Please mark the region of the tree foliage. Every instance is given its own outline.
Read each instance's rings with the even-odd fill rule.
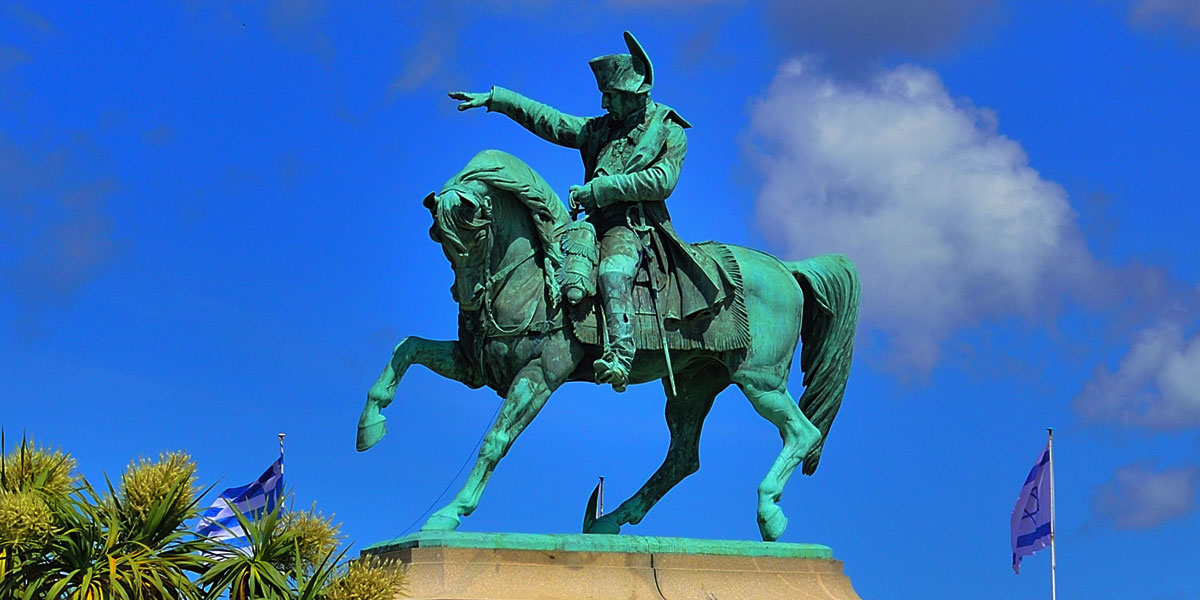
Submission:
[[[100,491],[76,473],[76,462],[66,452],[38,445],[25,438],[9,451],[0,432],[0,598],[20,600],[209,600],[226,596],[233,600],[390,600],[405,588],[404,570],[397,564],[369,561],[346,561],[339,527],[313,508],[307,511],[283,511],[283,503],[254,520],[238,512],[237,517],[250,542],[243,548],[195,535],[187,522],[198,517],[201,498],[207,491],[197,485],[195,462],[183,452],[162,453],[155,459],[140,458],[129,463],[116,485],[106,477]]]

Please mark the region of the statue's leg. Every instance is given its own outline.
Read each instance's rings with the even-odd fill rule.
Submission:
[[[787,367],[756,370],[740,369],[735,373],[733,379],[743,391],[757,412],[777,427],[783,442],[783,448],[758,488],[758,524],[764,541],[776,541],[787,526],[787,518],[777,504],[781,497],[784,486],[812,445],[820,442],[820,432],[804,415],[786,388]]]
[[[607,331],[606,344],[601,358],[594,362],[597,384],[612,384],[614,391],[623,392],[626,388],[636,349],[634,341],[634,311],[632,288],[640,259],[641,241],[633,231],[624,226],[616,226],[608,230],[602,237],[600,254],[601,260],[598,269],[598,281]]]
[[[482,384],[481,378],[460,350],[457,341],[439,341],[410,336],[401,341],[394,349],[392,356],[384,370],[368,392],[365,406],[361,414],[358,427],[357,446],[358,451],[365,451],[377,443],[386,434],[385,417],[379,412],[392,402],[398,383],[410,366],[414,364],[422,364],[441,376],[458,381],[472,388],[479,388]]]
[[[421,529],[425,531],[449,531],[457,528],[463,516],[470,515],[477,507],[486,485],[498,463],[506,454],[513,443],[536,416],[554,391],[562,384],[578,362],[580,353],[560,331],[556,338],[547,342],[541,355],[535,358],[518,372],[506,395],[498,417],[484,438],[475,463],[464,485],[449,504],[435,512]]]
[[[673,398],[667,389],[666,420],[671,437],[666,456],[662,464],[637,492],[613,511],[597,519],[584,533],[618,533],[622,524],[638,524],[651,508],[675,485],[699,469],[699,443],[702,426],[717,394],[731,383],[722,366],[709,366],[686,373],[677,374],[678,394]],[[670,385],[664,379],[664,388]]]

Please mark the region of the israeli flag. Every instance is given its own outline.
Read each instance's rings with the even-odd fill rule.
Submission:
[[[1049,474],[1050,458],[1050,448],[1048,442],[1029,474],[1022,488],[1011,517],[1012,568],[1018,573],[1022,558],[1048,546],[1052,535],[1051,500],[1051,479]]]
[[[256,481],[248,485],[226,489],[221,493],[212,506],[201,513],[196,529],[196,534],[215,540],[227,540],[227,543],[239,548],[245,548],[249,541],[237,519],[234,509],[246,516],[248,520],[253,521],[275,508],[282,498],[284,488],[283,481],[283,459],[282,454]]]

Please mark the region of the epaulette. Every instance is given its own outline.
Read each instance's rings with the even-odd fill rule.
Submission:
[[[692,125],[672,108],[666,105],[657,102],[655,103],[661,111],[665,111],[665,119],[675,122],[685,129],[692,127]]]

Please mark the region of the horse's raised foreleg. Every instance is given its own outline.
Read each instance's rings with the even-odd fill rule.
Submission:
[[[667,388],[666,421],[671,437],[666,456],[662,464],[637,492],[613,511],[596,519],[584,532],[616,534],[624,524],[638,524],[652,507],[674,486],[699,469],[699,443],[702,426],[717,394],[730,384],[726,374],[703,376],[699,370],[676,377],[679,384],[677,395],[672,398]]]
[[[767,474],[758,487],[758,524],[764,541],[776,541],[787,526],[787,518],[778,504],[787,481],[813,445],[821,441],[820,432],[805,416],[786,389],[786,370],[783,374],[776,373],[777,369],[735,373],[734,379],[750,401],[757,412],[777,427],[783,441],[783,447]]]
[[[397,344],[387,365],[377,380],[368,391],[366,403],[359,420],[356,446],[358,451],[365,451],[377,443],[386,434],[385,417],[379,412],[392,402],[398,383],[410,366],[414,364],[421,364],[443,377],[458,381],[472,388],[478,388],[483,384],[480,376],[462,353],[457,341],[439,341],[410,336]]]

